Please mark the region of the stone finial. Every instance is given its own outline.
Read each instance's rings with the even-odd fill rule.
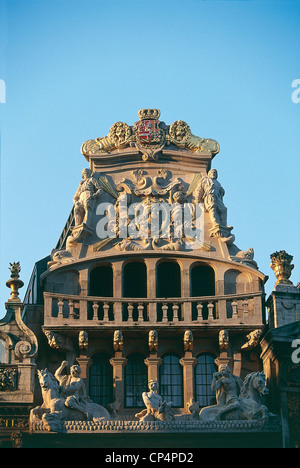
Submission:
[[[6,282],[6,286],[11,289],[11,295],[8,301],[10,302],[11,301],[20,302],[18,289],[24,287],[24,283],[19,278],[21,269],[20,264],[20,262],[13,262],[15,263],[10,263],[10,265],[9,269],[11,272],[11,279]]]
[[[277,279],[276,286],[279,284],[290,285],[294,285],[289,279],[295,266],[292,264],[293,256],[289,255],[286,251],[283,250],[270,255],[271,261],[270,265],[274,272]]]

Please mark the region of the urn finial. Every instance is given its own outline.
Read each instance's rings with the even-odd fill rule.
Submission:
[[[20,302],[19,296],[19,292],[18,290],[24,286],[24,282],[19,279],[21,269],[20,264],[20,262],[13,262],[15,263],[10,263],[10,265],[9,269],[11,273],[11,279],[6,282],[6,286],[11,289],[11,295],[8,301],[10,302],[11,301]]]

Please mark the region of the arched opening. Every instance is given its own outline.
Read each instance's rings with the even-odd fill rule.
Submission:
[[[215,296],[215,273],[212,267],[208,265],[203,265],[199,264],[192,267],[191,274],[191,297],[210,296]],[[198,314],[197,307],[197,303],[193,301],[192,308],[192,319],[196,321]],[[203,304],[202,317],[205,321],[208,317],[208,311],[207,304]]]
[[[147,298],[147,268],[144,262],[136,261],[132,261],[134,262],[126,263],[123,269],[123,298]],[[133,321],[138,321],[139,317],[138,304],[140,304],[134,301],[131,305],[133,308],[132,313],[131,311]],[[128,303],[123,303],[123,320],[127,321],[129,317]],[[142,304],[144,305],[143,316],[143,320],[146,321],[147,319],[147,304]]]
[[[90,272],[89,291],[89,296],[108,297],[113,297],[113,270],[111,265],[102,265],[95,268]]]
[[[89,373],[89,391],[91,400],[95,403],[105,406],[108,404],[113,402],[113,372],[112,367],[109,361],[109,356],[100,353],[93,356],[93,362],[90,368]]]
[[[173,402],[173,406],[179,408],[183,407],[183,370],[181,365],[180,360],[176,355],[172,354],[166,354],[162,359],[162,363],[160,367],[160,393],[164,401],[169,402]]]
[[[157,298],[172,298],[181,297],[181,272],[179,264],[176,262],[164,261],[158,264],[156,274],[156,294]],[[163,321],[163,303],[159,303],[157,306],[157,321]],[[168,321],[172,321],[174,317],[173,316],[173,309],[171,303],[165,303],[168,308],[167,313],[167,317]],[[178,317],[181,321],[181,306],[182,305],[178,304],[179,307],[178,312]]]
[[[113,269],[111,265],[100,265],[95,268],[90,272],[89,283],[89,296],[98,297],[113,297]],[[88,306],[88,319],[92,321],[94,313],[93,308],[93,303],[89,301]],[[97,312],[99,320],[103,320],[104,314],[103,303],[99,303],[99,307]],[[109,302],[109,308],[108,312],[109,320],[114,320],[113,311],[113,304]]]
[[[125,407],[130,408],[139,408],[145,406],[143,401],[142,394],[147,391],[148,383],[148,376],[147,367],[144,361],[146,357],[141,354],[137,353],[133,353],[127,357],[127,364],[125,367]]]
[[[194,370],[195,394],[195,400],[199,403],[201,407],[210,406],[215,404],[215,392],[211,388],[211,384],[213,379],[213,375],[217,370],[215,363],[215,358],[211,355],[206,353],[200,355],[197,359],[197,363]]]
[[[157,265],[156,284],[156,293],[158,298],[166,298],[181,297],[181,276],[180,267],[177,262],[162,262]]]
[[[126,264],[123,270],[123,296],[129,298],[147,298],[147,269],[145,263],[141,262],[134,261]]]

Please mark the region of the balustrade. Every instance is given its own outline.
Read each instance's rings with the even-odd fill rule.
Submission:
[[[260,324],[262,313],[262,292],[239,295],[182,298],[154,299],[87,297],[56,294],[52,293],[44,293],[45,303],[45,326],[69,324],[81,326],[92,326],[97,323],[106,326],[155,325],[173,324],[178,325],[228,325],[254,323]]]

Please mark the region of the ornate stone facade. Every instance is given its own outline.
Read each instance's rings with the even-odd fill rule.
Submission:
[[[59,241],[43,271],[37,275],[39,299],[25,304],[22,325],[20,315],[23,305],[18,301],[19,272],[16,264],[11,274],[16,274],[8,284],[12,291],[5,326],[14,315],[20,333],[13,341],[4,327],[0,328],[0,335],[9,353],[30,366],[27,381],[31,411],[30,426],[31,440],[45,432],[78,433],[87,434],[100,434],[105,445],[105,434],[126,433],[129,445],[134,433],[190,434],[223,433],[229,430],[235,434],[251,433],[264,437],[281,434],[281,423],[268,408],[267,384],[260,356],[260,340],[268,325],[265,318],[264,284],[267,279],[254,260],[254,249],[242,250],[237,246],[226,205],[226,193],[211,162],[221,149],[215,140],[195,136],[187,123],[179,120],[169,125],[160,120],[160,110],[143,109],[138,112],[139,120],[132,125],[119,121],[112,125],[107,136],[88,140],[82,145],[82,152],[88,163],[78,187],[74,184],[73,208]],[[0,371],[1,395],[15,394],[20,388],[19,362],[11,360]],[[274,308],[270,323],[280,317]],[[38,370],[33,387],[35,364]]]

